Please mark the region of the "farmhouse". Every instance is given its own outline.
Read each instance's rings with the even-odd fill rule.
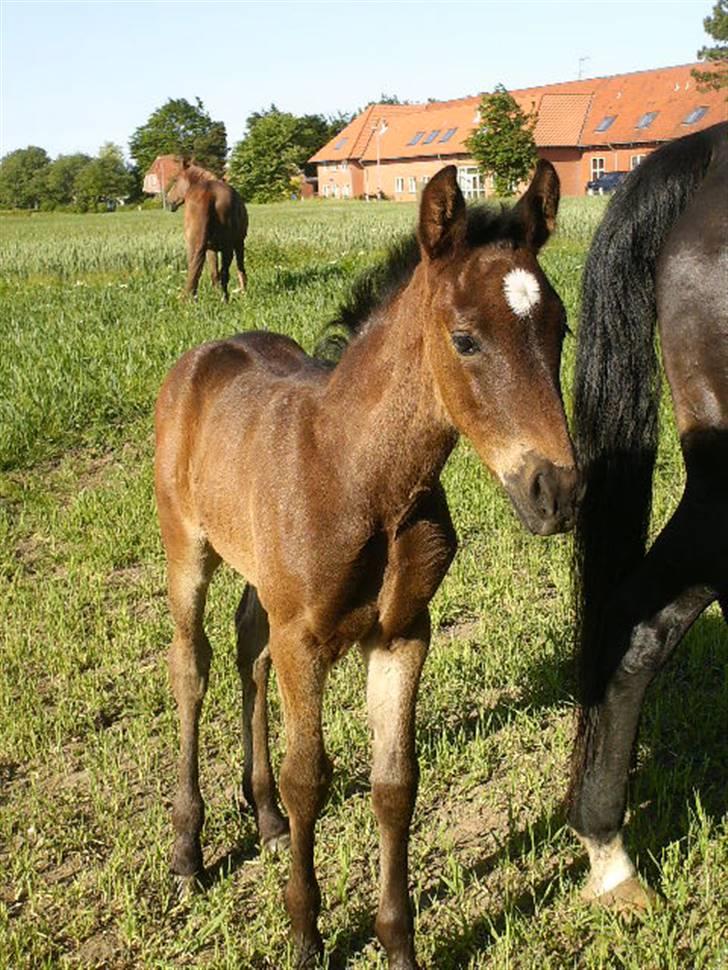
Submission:
[[[690,71],[700,63],[612,76],[572,81],[510,91],[525,111],[537,111],[535,138],[539,156],[550,160],[559,172],[564,196],[585,195],[587,182],[605,172],[630,170],[660,144],[727,119],[728,109],[724,91],[699,92]],[[466,141],[479,122],[480,95],[450,101],[400,105],[372,104],[309,160],[317,166],[319,196],[338,198],[381,196],[411,202],[429,178],[445,164],[457,164],[460,185],[467,199],[486,196],[492,188],[467,150]]]

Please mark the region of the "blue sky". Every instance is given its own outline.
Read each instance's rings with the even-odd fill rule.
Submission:
[[[490,90],[498,82],[514,88],[576,78],[581,67],[584,78],[692,62],[700,46],[710,41],[701,27],[715,0],[598,0],[510,2],[403,2],[364,0],[357,2],[227,2],[122,0],[109,2],[0,0],[0,155],[34,143],[54,155],[76,151],[94,152],[109,139],[126,148],[130,134],[170,97],[201,98],[213,119],[225,121],[230,146],[242,137],[248,114],[272,104],[295,113],[352,111],[385,92],[410,100],[447,99]]]

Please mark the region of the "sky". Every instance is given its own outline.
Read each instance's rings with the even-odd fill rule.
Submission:
[[[444,100],[491,90],[499,82],[512,89],[577,78],[606,75],[694,62],[699,48],[712,42],[701,27],[715,0],[576,0],[570,3],[547,0],[432,0],[357,0],[307,0],[303,2],[182,0],[76,0],[0,0],[0,155],[31,145],[44,147],[51,157],[80,150],[94,155],[105,141],[114,141],[127,152],[129,136],[168,98],[201,98],[212,119],[225,121],[230,147],[243,137],[247,115],[272,105],[297,114],[352,112],[385,93],[413,101]]]

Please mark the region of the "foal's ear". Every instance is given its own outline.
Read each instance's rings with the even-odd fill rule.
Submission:
[[[191,165],[191,157],[185,154],[182,158],[182,169],[184,170],[188,169]]]
[[[540,159],[529,188],[516,205],[515,212],[520,221],[526,246],[536,254],[553,232],[560,198],[560,185],[559,178],[553,165],[545,159]]]
[[[427,183],[422,196],[418,232],[419,241],[424,254],[431,259],[448,254],[456,249],[464,241],[466,228],[466,210],[464,198],[457,183],[457,166],[449,165],[441,170]]]

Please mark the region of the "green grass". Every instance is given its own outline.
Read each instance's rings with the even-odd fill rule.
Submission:
[[[186,906],[172,906],[167,870],[177,719],[167,681],[165,654],[171,632],[152,492],[151,414],[156,390],[169,365],[187,346],[251,326],[285,331],[310,348],[356,271],[368,265],[415,215],[412,206],[348,204],[251,207],[248,294],[223,306],[205,281],[195,306],[180,301],[184,262],[180,217],[147,211],[83,217],[42,215],[0,220],[0,645],[0,968],[101,967],[286,968],[289,960],[282,892],[288,858],[258,856],[252,822],[235,811],[240,776],[239,697],[233,654],[232,619],[242,581],[227,569],[213,583],[207,622],[216,657],[203,719],[202,783],[209,810],[204,835],[205,859],[215,875],[212,888]],[[728,961],[728,834],[726,822],[726,632],[717,612],[703,616],[648,697],[627,837],[643,872],[668,900],[665,908],[633,926],[581,906],[576,892],[586,870],[583,855],[564,826],[562,810],[574,716],[570,662],[569,537],[540,540],[527,536],[467,445],[458,446],[444,477],[461,543],[460,553],[433,604],[434,641],[421,686],[417,731],[422,773],[412,841],[412,878],[421,962],[430,969],[544,967],[719,968]],[[322,926],[331,967],[383,967],[371,930],[376,898],[376,831],[368,799],[368,744],[361,663],[354,651],[334,670],[325,712],[327,746],[336,766],[332,794],[318,826],[317,859],[324,900]],[[566,201],[556,238],[542,260],[575,325],[580,272],[602,200]],[[683,471],[666,408],[654,527],[665,521],[680,495]],[[282,741],[277,697],[273,690],[274,758],[279,764]],[[564,363],[567,382],[574,351],[569,340]]]

